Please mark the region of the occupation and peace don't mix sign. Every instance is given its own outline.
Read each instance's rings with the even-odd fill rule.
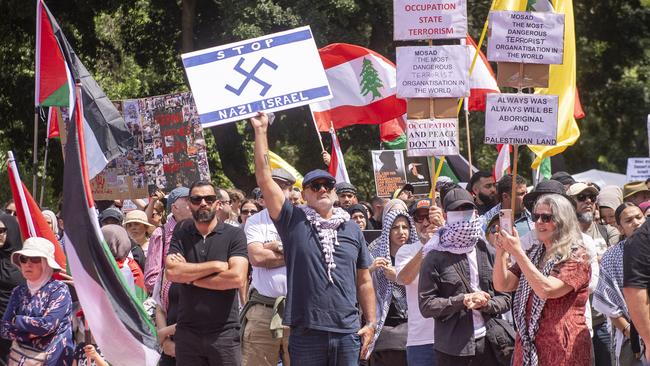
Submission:
[[[261,111],[269,112],[289,109],[332,98],[332,94],[309,25],[291,30],[184,54],[182,59],[198,110],[203,128],[252,117]]]

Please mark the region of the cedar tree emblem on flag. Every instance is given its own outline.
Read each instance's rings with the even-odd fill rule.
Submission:
[[[372,61],[364,57],[363,61],[361,73],[360,75],[361,79],[361,92],[363,96],[369,95],[367,94],[372,92],[372,99],[373,101],[377,98],[379,98],[382,96],[378,89],[384,87],[377,71],[373,66]]]

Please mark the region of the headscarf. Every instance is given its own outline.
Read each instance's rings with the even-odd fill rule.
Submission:
[[[54,271],[47,263],[44,257],[41,261],[42,270],[41,275],[38,279],[34,281],[26,280],[27,286],[29,291],[32,296],[49,281],[52,277]]]
[[[364,218],[366,226],[366,230],[368,230],[372,229],[368,220],[368,216],[369,214],[367,209],[364,205],[360,204],[355,204],[350,206],[347,210],[348,214],[351,216],[356,212],[361,212],[364,216]]]
[[[322,248],[324,264],[326,268],[329,281],[333,283],[332,271],[337,267],[334,261],[334,257],[335,249],[339,244],[337,236],[337,228],[343,223],[349,221],[350,216],[346,211],[339,207],[334,208],[332,216],[328,219],[324,218],[308,205],[297,206],[302,209],[313,228],[317,231],[319,240],[321,244]]]
[[[377,300],[377,328],[375,334],[375,340],[378,338],[384,323],[393,298],[395,299],[395,307],[399,310],[406,312],[407,308],[406,295],[405,287],[389,280],[384,273],[383,268],[378,268],[372,274]],[[414,221],[405,210],[397,209],[391,209],[385,214],[381,235],[369,245],[369,250],[374,260],[382,256],[391,262],[390,249],[390,234],[392,226],[395,220],[400,217],[404,217],[408,220],[409,226],[409,237],[407,241],[404,245],[408,245],[420,242],[416,231]],[[374,342],[369,351],[374,347]]]
[[[400,199],[390,199],[384,206],[382,216],[382,221],[383,223],[388,212],[392,210],[396,210],[408,211],[408,208],[405,202]]]
[[[113,224],[109,224],[102,227],[101,229],[105,239],[112,254],[117,261],[121,260],[127,257],[127,256],[131,250],[131,241],[126,230],[121,226]]]
[[[16,251],[22,249],[22,243],[20,235],[20,231],[17,219],[13,216],[5,214],[0,214],[0,221],[2,221],[7,229],[4,245],[0,249],[0,313],[4,313],[8,303],[9,298],[14,287],[21,284],[26,283],[19,269],[11,261],[11,254]]]
[[[52,230],[57,238],[59,237],[58,219],[56,215],[53,211],[49,210],[43,210],[42,213],[43,215],[48,217],[51,220],[52,224]]]

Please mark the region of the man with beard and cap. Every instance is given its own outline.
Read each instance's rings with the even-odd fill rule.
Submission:
[[[515,206],[511,208],[512,202],[512,175],[508,174],[503,176],[497,183],[497,196],[500,202],[496,205],[484,215],[484,231],[487,223],[503,209],[512,209],[512,214],[514,217],[514,225],[520,237],[524,236],[534,228],[534,224],[529,210],[523,205],[523,198],[527,193],[526,180],[518,174],[515,179],[515,198],[514,202]]]
[[[483,215],[497,204],[497,197],[496,184],[493,175],[487,172],[478,171],[473,174],[467,186],[467,190],[473,195],[477,209],[479,215]]]
[[[239,308],[237,298],[237,290],[243,286],[247,280],[248,267],[246,238],[243,230],[219,221],[216,213],[221,205],[221,197],[219,192],[210,181],[196,181],[191,185],[189,199],[193,220],[185,220],[179,223],[173,233],[168,254],[166,258],[166,274],[170,281],[182,284],[180,289],[176,330],[174,338],[176,345],[176,362],[180,365],[241,365]]]
[[[338,197],[340,207],[347,210],[351,206],[358,203],[357,190],[355,186],[347,182],[338,182],[335,187],[336,193]]]
[[[252,366],[263,365],[276,366],[281,354],[283,365],[290,365],[288,345],[289,341],[290,331],[288,327],[282,326],[282,309],[284,309],[287,292],[287,282],[282,241],[267,209],[265,209],[247,219],[244,230],[246,234],[248,255],[252,268],[252,276],[250,298],[242,310],[240,316],[242,323],[242,366]],[[296,179],[284,169],[278,168],[272,170],[271,175],[273,180],[281,189],[285,197],[288,198]]]
[[[425,257],[422,262],[419,277],[419,309],[425,318],[434,318],[434,327],[436,358],[436,365],[467,365],[480,363],[487,366],[494,365],[509,364],[509,360],[499,360],[488,339],[486,323],[508,311],[511,305],[510,295],[494,291],[492,276],[495,250],[485,241],[473,198],[464,188],[448,191],[443,200],[446,224],[436,232],[425,246]]]
[[[442,209],[432,204],[432,200],[428,198],[415,201],[409,212],[414,222],[419,241],[410,245],[405,245],[399,248],[395,257],[395,266],[398,284],[404,284],[406,292],[408,321],[408,331],[406,347],[408,366],[416,366],[435,365],[434,338],[434,319],[424,319],[420,312],[418,302],[418,289],[420,269],[423,257],[423,247],[444,223]]]
[[[12,292],[15,287],[26,282],[18,267],[12,264],[11,259],[12,253],[22,248],[22,244],[18,222],[14,215],[4,214],[0,214],[0,314],[4,314]],[[11,341],[0,338],[0,364],[7,359],[11,345]]]
[[[599,192],[595,187],[582,183],[575,183],[569,187],[566,194],[572,198],[576,204],[576,212],[581,231],[592,239],[595,244],[595,253],[589,253],[594,255],[598,262],[608,248],[618,243],[620,238],[620,234],[617,229],[609,225],[604,225],[594,221],[594,215],[596,208],[596,203]],[[606,317],[592,307],[591,310],[591,328],[593,331],[593,343],[596,365],[611,365],[610,344],[610,336],[607,327]],[[591,284],[595,276],[592,274],[592,279],[590,282],[590,294],[593,290]]]
[[[281,238],[287,273],[287,297],[283,323],[290,327],[289,351],[292,364],[300,365],[316,365],[349,366],[358,365],[360,356],[366,357],[366,350],[373,339],[376,327],[375,316],[376,303],[372,280],[368,269],[372,262],[362,233],[357,224],[350,222],[348,213],[339,207],[335,207],[334,176],[320,169],[309,171],[303,178],[303,196],[307,205],[295,207],[291,204],[271,175],[267,135],[269,123],[266,113],[260,113],[250,120],[255,136],[254,156],[256,180],[263,193],[268,211]],[[362,325],[358,306],[362,311],[367,323]]]

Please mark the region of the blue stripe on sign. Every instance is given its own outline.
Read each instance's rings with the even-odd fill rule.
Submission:
[[[279,96],[264,99],[248,103],[210,112],[204,114],[200,114],[200,121],[204,124],[211,123],[240,116],[248,115],[255,112],[268,110],[282,106],[288,106],[300,103],[307,104],[304,102],[330,95],[329,86],[322,86],[315,88],[291,93]]]
[[[226,59],[233,57],[240,56],[265,49],[276,47],[296,42],[307,40],[313,38],[309,29],[301,31],[264,39],[239,45],[234,47],[218,50],[211,52],[182,59],[185,68],[188,68]]]

